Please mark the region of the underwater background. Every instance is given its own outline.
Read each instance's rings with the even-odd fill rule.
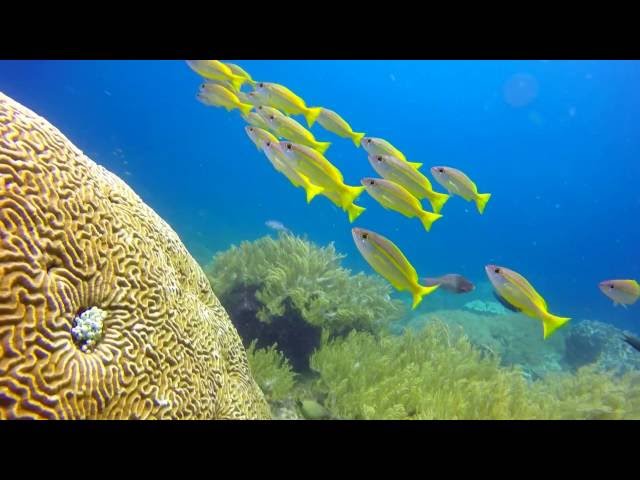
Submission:
[[[444,217],[427,234],[419,222],[385,210],[366,193],[357,202],[368,209],[353,225],[375,230],[394,241],[414,265],[420,277],[460,272],[478,285],[487,281],[483,266],[489,263],[507,266],[525,275],[557,314],[603,321],[639,333],[637,308],[615,308],[596,286],[604,278],[640,278],[639,174],[640,138],[638,134],[640,62],[624,61],[237,61],[255,79],[285,84],[312,105],[324,106],[340,113],[356,131],[388,139],[411,159],[429,166],[450,165],[467,172],[481,189],[494,194],[483,216],[478,215],[473,204],[454,197],[443,210]],[[182,61],[1,61],[0,89],[53,122],[89,156],[120,176],[176,230],[192,254],[204,265],[214,253],[236,243],[272,233],[264,221],[278,220],[292,231],[322,245],[334,241],[338,251],[347,254],[342,264],[356,271],[372,272],[354,246],[347,217],[324,197],[307,205],[302,192],[277,173],[246,136],[239,114],[205,106],[194,99],[201,78]],[[347,184],[359,186],[361,177],[376,176],[363,150],[315,125],[312,129],[319,140],[333,142],[326,156],[343,172]],[[438,292],[418,308],[427,313],[434,302],[454,301]]]
[[[433,166],[450,166],[465,171],[491,200],[481,216],[473,203],[452,196],[428,233],[419,221],[385,209],[365,191],[355,202],[367,210],[351,224],[345,213],[321,195],[307,205],[303,189],[292,187],[248,138],[239,112],[206,106],[195,98],[203,79],[182,60],[168,61],[0,61],[0,90],[50,121],[89,157],[119,176],[175,230],[203,269],[242,338],[252,373],[277,418],[640,418],[640,344],[626,344],[622,335],[640,333],[638,306],[617,307],[597,288],[600,281],[618,278],[639,279],[640,138],[638,134],[640,61],[304,61],[230,60],[248,71],[254,80],[284,84],[311,105],[336,110],[356,132],[388,140],[412,162],[421,162],[436,191],[444,192],[428,170]],[[400,248],[422,278],[459,273],[476,284],[472,292],[455,294],[439,289],[412,311],[410,294],[396,291],[370,267],[353,243],[352,226],[383,234]],[[541,322],[507,310],[497,302],[483,267],[488,264],[504,266],[522,274],[545,299],[552,314],[572,318],[568,325],[544,341]],[[342,173],[347,185],[358,186],[363,177],[379,177],[368,162],[366,151],[316,125],[310,128],[318,140],[333,143],[325,155]]]

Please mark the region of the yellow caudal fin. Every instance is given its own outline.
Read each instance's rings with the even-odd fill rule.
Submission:
[[[551,336],[556,330],[564,325],[571,320],[569,317],[562,317],[556,316],[547,312],[542,318],[543,326],[543,337],[545,340]]]
[[[318,107],[309,107],[304,113],[304,115],[307,122],[309,128],[311,128],[317,119],[320,114],[322,109]]]
[[[418,285],[418,290],[415,292],[413,292],[413,298],[412,309],[415,309],[421,302],[424,296],[428,295],[434,291],[439,288],[439,285],[440,284],[428,287],[421,286],[423,285]]]
[[[420,219],[423,225],[427,232],[429,232],[433,223],[442,217],[442,215],[426,211],[423,210],[422,214],[420,215]]]
[[[357,149],[358,147],[359,149],[362,138],[365,136],[365,133],[363,133],[353,132],[352,136],[351,137]]]
[[[351,223],[353,223],[366,209],[357,205],[353,203],[352,204],[348,206],[346,210],[348,214],[350,224]]]
[[[306,196],[306,200],[308,204],[319,194],[321,194],[324,190],[324,188],[309,183],[305,186]]]
[[[475,200],[477,208],[480,214],[482,214],[483,213],[487,203],[491,197],[491,194],[487,193],[488,194],[478,194],[478,195]]]
[[[416,162],[407,162],[410,166],[416,170],[419,170],[423,165],[422,163]]]
[[[331,142],[316,142],[314,148],[316,150],[320,153],[324,155],[327,149],[331,146]]]
[[[448,194],[444,194],[437,192],[433,191],[428,195],[428,199],[432,206],[434,213],[439,213],[443,207],[445,203],[449,200],[450,196]]]
[[[233,75],[230,79],[230,82],[233,87],[236,91],[239,91],[242,85],[246,82],[246,78],[237,75]]]
[[[350,186],[346,185],[346,192],[342,194],[343,206],[348,206],[351,204],[364,192],[365,188],[364,186]]]
[[[238,108],[239,108],[243,115],[248,115],[254,107],[252,106],[254,105],[240,103],[239,105],[238,103]]]

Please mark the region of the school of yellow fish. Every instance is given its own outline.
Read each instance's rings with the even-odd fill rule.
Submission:
[[[356,132],[338,113],[323,107],[311,107],[299,96],[283,85],[267,82],[257,82],[241,66],[216,60],[188,60],[187,64],[205,80],[195,97],[205,105],[239,111],[246,124],[245,131],[258,150],[262,151],[274,168],[288,179],[290,183],[305,190],[307,204],[320,194],[346,212],[351,224],[366,210],[354,203],[365,190],[386,209],[395,211],[409,218],[418,218],[427,232],[431,230],[433,223],[442,218],[442,209],[452,194],[474,202],[479,213],[483,213],[492,194],[479,192],[475,183],[463,171],[447,166],[435,166],[430,169],[433,178],[447,193],[436,192],[429,180],[420,170],[423,164],[409,161],[403,152],[383,138],[365,137],[365,133]],[[400,291],[408,291],[412,296],[414,310],[425,296],[438,289],[440,285],[424,286],[419,283],[416,270],[395,244],[378,233],[360,228],[352,228],[352,235],[358,250],[373,269]],[[544,299],[521,274],[503,267],[488,264],[485,269],[497,297],[507,308],[541,320],[544,340],[571,319],[550,314]],[[303,116],[309,129],[317,122],[325,130],[353,142],[356,148],[363,147],[373,168],[381,178],[362,178],[360,186],[347,185],[341,171],[325,156],[332,143],[319,140],[292,116]],[[610,280],[599,283],[600,290],[617,304],[625,306],[636,302],[640,297],[640,285],[634,280]],[[424,210],[422,202],[426,198],[433,211]],[[252,91],[241,91],[244,85],[250,86]]]

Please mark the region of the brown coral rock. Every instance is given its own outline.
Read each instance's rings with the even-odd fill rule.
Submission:
[[[120,179],[88,158],[47,121],[0,93],[0,418],[80,418],[147,419],[268,418],[269,409],[250,373],[240,338],[211,289],[208,280],[178,238],[175,232]],[[72,332],[77,317],[94,306],[104,312],[103,335],[92,349],[84,351]]]

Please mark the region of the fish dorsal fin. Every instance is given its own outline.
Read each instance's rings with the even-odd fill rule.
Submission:
[[[510,279],[531,298],[535,302],[541,304],[545,310],[547,310],[547,306],[546,302],[527,280],[521,275],[516,272],[511,271]]]
[[[302,102],[303,105],[304,103],[303,99],[296,94],[292,91],[283,85],[273,83],[269,85],[272,89],[276,91],[281,95],[287,96],[298,101]]]
[[[417,282],[417,273],[411,264],[397,246],[396,246],[390,241],[376,234],[375,239],[375,245],[380,254],[384,255],[387,258],[402,271],[408,271],[411,276],[411,280]]]

